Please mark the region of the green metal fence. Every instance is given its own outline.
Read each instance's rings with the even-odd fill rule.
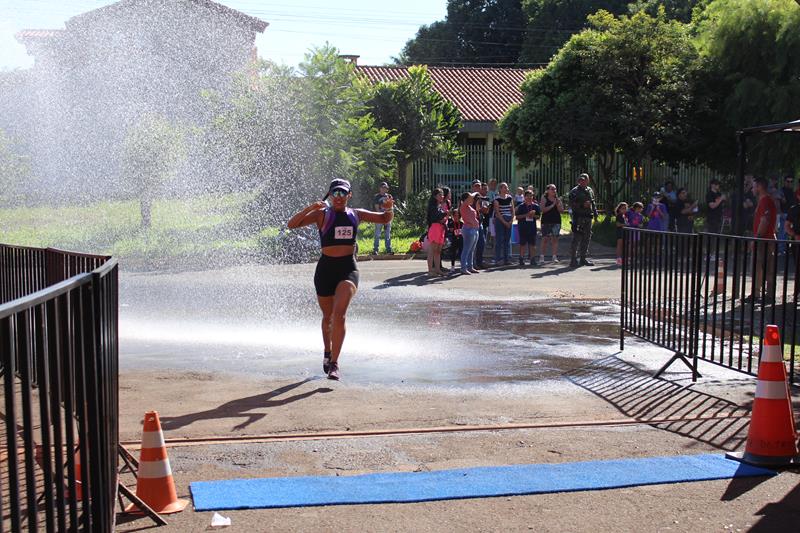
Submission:
[[[557,153],[542,159],[525,168],[520,168],[515,153],[498,145],[491,151],[482,146],[464,146],[464,159],[456,160],[442,155],[415,162],[412,169],[412,191],[416,192],[442,185],[450,187],[457,193],[468,189],[473,179],[505,181],[512,187],[533,185],[540,194],[548,183],[554,183],[562,195],[574,186],[580,173],[587,172],[592,176],[592,185],[600,200],[605,196],[604,183],[599,179],[598,165],[595,160],[575,160],[564,154]],[[620,201],[634,201],[646,199],[653,191],[660,189],[666,179],[674,181],[677,187],[687,187],[692,198],[703,201],[710,179],[724,177],[705,167],[682,165],[675,167],[647,160],[635,166],[618,155],[614,162],[614,176],[611,186],[618,194]]]

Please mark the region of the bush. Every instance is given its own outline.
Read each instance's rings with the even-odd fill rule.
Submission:
[[[395,210],[395,217],[401,221],[406,227],[417,229],[420,234],[426,227],[426,219],[427,205],[430,198],[430,191],[421,191],[410,195],[405,200],[398,203]]]

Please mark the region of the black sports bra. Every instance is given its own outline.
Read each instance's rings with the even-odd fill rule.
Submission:
[[[343,211],[337,211],[331,207],[325,209],[323,225],[319,230],[321,246],[323,247],[337,245],[354,245],[356,242],[359,220],[358,216],[354,210],[347,208]]]

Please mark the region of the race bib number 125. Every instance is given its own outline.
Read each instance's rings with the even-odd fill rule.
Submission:
[[[353,235],[353,226],[346,226],[340,227],[336,226],[335,229],[335,233],[334,235],[335,239],[352,239]]]

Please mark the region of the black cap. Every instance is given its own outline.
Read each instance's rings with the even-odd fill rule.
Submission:
[[[330,194],[335,190],[342,190],[350,194],[351,188],[350,182],[344,179],[336,178],[330,182],[329,190],[326,194],[323,200],[327,199]]]

